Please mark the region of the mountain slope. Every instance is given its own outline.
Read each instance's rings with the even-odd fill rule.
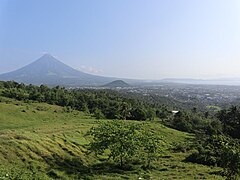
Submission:
[[[51,85],[77,86],[86,85],[98,85],[110,82],[114,80],[115,80],[115,78],[103,77],[89,74],[76,70],[65,64],[59,61],[55,58],[48,54],[46,54],[34,62],[26,66],[15,71],[3,74],[0,75],[0,80],[13,80],[19,82],[38,85],[42,84]]]

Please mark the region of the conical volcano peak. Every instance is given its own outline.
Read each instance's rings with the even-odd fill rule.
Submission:
[[[50,66],[58,66],[59,64],[63,64],[63,63],[50,54],[45,54],[39,58],[32,63],[32,64],[36,64],[34,65],[41,67],[45,69],[49,67]]]
[[[45,54],[31,64],[27,65],[29,66],[36,69],[36,71],[47,72],[51,72],[55,74],[62,74],[61,71],[64,72],[67,70],[73,69],[62,62],[60,61],[50,54]]]
[[[38,59],[30,64],[19,69],[11,72],[0,75],[0,80],[13,80],[18,82],[29,83],[39,85],[39,84],[56,85],[66,85],[64,86],[70,85],[72,86],[76,85],[97,84],[101,83],[102,84],[106,84],[107,82],[115,80],[114,78],[110,78],[93,75],[89,74],[76,70],[60,61],[50,54],[45,54]]]
[[[45,54],[38,59],[39,60],[55,60],[56,61],[57,60],[58,61],[55,57],[48,53]]]
[[[42,57],[54,58],[51,54],[47,53],[45,53],[45,55],[44,53]]]

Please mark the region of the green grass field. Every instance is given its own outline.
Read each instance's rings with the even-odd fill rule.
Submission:
[[[0,179],[140,179],[225,179],[217,174],[221,169],[207,166],[184,162],[184,160],[191,152],[181,153],[174,153],[170,150],[174,144],[192,140],[192,135],[168,128],[156,121],[151,123],[151,128],[158,132],[165,143],[161,157],[154,165],[153,170],[144,170],[137,166],[131,169],[125,170],[121,170],[114,165],[111,161],[107,162],[105,157],[96,157],[87,151],[87,146],[90,138],[83,135],[93,126],[97,125],[97,121],[91,116],[78,111],[73,111],[69,113],[65,112],[64,108],[57,106],[40,103],[25,103],[6,98],[0,97]]]

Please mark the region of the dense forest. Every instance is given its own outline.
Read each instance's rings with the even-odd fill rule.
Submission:
[[[92,90],[88,89],[82,90],[78,89],[70,90],[59,86],[52,88],[43,85],[38,86],[20,84],[12,81],[8,82],[0,82],[0,92],[2,96],[26,102],[42,102],[50,104],[57,105],[64,107],[66,112],[70,112],[74,110],[83,111],[88,114],[92,115],[97,119],[111,119],[128,120],[149,121],[157,121],[177,130],[194,134],[195,140],[186,144],[181,144],[175,147],[175,151],[182,151],[193,150],[191,154],[185,161],[214,166],[218,166],[224,169],[222,173],[231,179],[237,179],[240,172],[240,134],[239,130],[240,126],[240,108],[235,106],[228,109],[221,110],[212,115],[207,112],[203,113],[194,108],[182,110],[173,114],[168,106],[164,106],[161,102],[155,103],[148,102],[145,98],[134,98],[126,94],[122,94],[113,90]],[[102,125],[99,129],[92,130],[90,134],[96,136],[99,142],[97,145],[93,143],[92,149],[98,151],[103,148],[116,147],[111,145],[111,141],[108,146],[101,147],[103,137],[99,136],[108,127],[115,127],[110,124],[105,124],[106,126]],[[122,128],[124,131],[129,130],[132,134],[133,139],[135,132],[130,129],[138,126],[126,126],[123,124],[115,124],[118,130]],[[144,140],[145,144],[154,138],[150,139]],[[130,144],[134,147],[137,144]],[[144,148],[142,143],[140,148]],[[150,143],[149,147],[153,147]],[[133,141],[126,141],[129,143]],[[122,166],[122,158],[121,163]]]

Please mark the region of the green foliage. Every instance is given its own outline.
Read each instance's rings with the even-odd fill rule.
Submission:
[[[156,111],[153,109],[147,109],[146,115],[147,119],[151,120],[155,120],[154,119],[156,116]]]
[[[73,112],[73,110],[70,106],[66,106],[64,107],[63,108],[63,112],[69,113]]]
[[[228,135],[234,138],[240,138],[240,130],[239,132],[240,126],[240,109],[238,107],[234,106],[227,110],[225,110],[225,109],[218,112],[217,115],[216,115],[220,122],[221,121],[223,125],[223,132]]]
[[[196,144],[197,152],[195,152],[188,157],[187,160],[188,161],[194,162],[206,165],[219,166],[220,166],[221,162],[221,151],[222,151],[220,147],[221,147],[219,142],[221,142],[216,138],[219,136],[201,136],[196,140]]]
[[[143,149],[142,153],[143,151],[142,158],[143,156],[146,162],[146,167],[149,168],[150,168],[151,164],[151,162],[158,160],[159,156],[160,151],[161,153],[161,148],[163,148],[159,145],[163,144],[163,143],[160,138],[158,134],[152,130],[147,126],[145,125],[144,129],[142,133],[142,137],[141,141]]]
[[[173,152],[180,152],[185,153],[193,149],[194,147],[193,143],[190,141],[186,142],[182,142],[173,144],[173,149],[172,147]]]
[[[114,91],[108,90],[67,90],[64,88],[59,86],[52,88],[42,85],[39,88],[38,86],[19,84],[11,81],[9,82],[1,82],[2,91],[2,95],[6,97],[13,98],[18,100],[22,100],[26,102],[32,101],[39,102],[43,102],[51,104],[54,104],[65,107],[70,107],[74,109],[94,114],[98,108],[106,119],[119,119],[144,120],[148,119],[153,120],[156,115],[154,105],[150,105],[146,103],[143,103],[139,100],[130,98],[126,95],[124,96]]]
[[[123,167],[124,163],[131,161],[135,158],[141,156],[141,158],[146,159],[147,163],[147,167],[150,167],[150,163],[155,160],[156,160],[158,156],[160,140],[158,136],[153,132],[149,131],[144,124],[127,123],[122,121],[111,121],[107,122],[101,123],[98,127],[94,127],[87,133],[93,136],[93,140],[90,145],[90,150],[98,154],[103,154],[106,150],[110,151],[109,157],[118,162],[120,162],[120,166]]]
[[[187,158],[188,161],[195,162],[208,165],[219,166],[224,168],[225,174],[229,179],[236,179],[239,177],[240,173],[240,146],[238,141],[226,136],[222,135],[215,135],[211,136],[207,136],[201,137],[198,141],[197,150],[199,151],[194,153]]]
[[[90,145],[90,150],[95,152],[97,154],[103,154],[105,150],[109,149],[110,151],[109,157],[121,162],[120,163],[120,164],[122,168],[124,162],[131,159],[138,151],[138,150],[140,143],[140,138],[138,130],[140,129],[138,125],[129,123],[124,123],[121,121],[114,121],[110,122],[106,122],[102,123],[97,127],[92,128],[89,133],[89,134],[93,136],[93,141]]]
[[[221,148],[223,152],[222,155],[222,167],[224,168],[226,176],[229,178],[227,179],[239,179],[240,177],[240,147],[239,142],[229,139],[226,140],[226,137],[223,137],[221,141]]]
[[[174,115],[173,120],[171,125],[175,128],[179,130],[188,132],[192,132],[192,125],[193,127],[191,120],[190,122],[190,118],[189,115],[184,113],[180,111]]]
[[[105,118],[103,112],[102,114],[101,110],[97,109],[94,111],[94,115],[96,119],[104,119]]]
[[[219,134],[222,130],[222,125],[220,121],[216,119],[210,119],[205,117],[204,114],[197,114],[196,112],[192,113],[191,113],[184,111],[180,111],[172,116],[174,117],[172,118],[168,121],[164,122],[169,126],[178,130],[187,132],[194,133],[199,134],[197,133],[202,133],[210,135]]]
[[[203,128],[202,128],[205,134],[210,135],[214,135],[221,134],[222,130],[222,125],[220,121],[216,119],[212,119],[212,120],[205,121],[207,122],[205,123]]]
[[[160,109],[156,110],[156,116],[161,119],[165,119],[169,117],[171,114],[172,113],[165,108],[164,108],[160,110],[158,110]]]
[[[147,118],[147,111],[146,113],[145,109],[138,107],[136,108],[134,108],[131,112],[131,117],[128,119],[137,120],[146,120]]]

